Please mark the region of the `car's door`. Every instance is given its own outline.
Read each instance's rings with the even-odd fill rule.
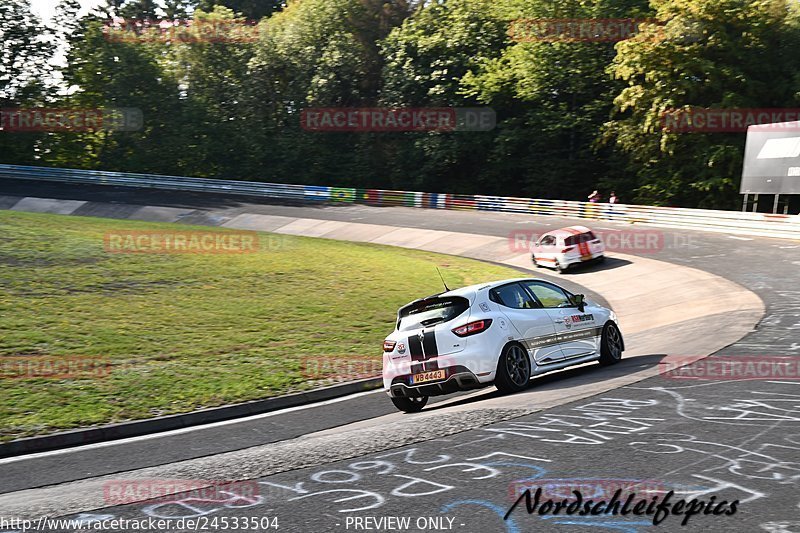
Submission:
[[[543,236],[534,244],[533,251],[534,256],[537,262],[541,262],[546,265],[551,265],[555,263],[557,254],[559,250],[557,246],[557,239],[555,235],[547,234]]]
[[[595,353],[599,348],[599,336],[596,320],[592,313],[582,312],[574,305],[569,296],[564,290],[553,284],[538,280],[528,280],[520,283],[531,292],[538,302],[550,316],[554,324],[562,352],[565,358],[572,358]]]
[[[513,282],[492,289],[490,293],[490,300],[498,304],[501,309],[519,335],[537,365],[544,365],[564,360],[564,355],[559,347],[555,326],[549,313],[541,307],[526,289],[519,282]]]

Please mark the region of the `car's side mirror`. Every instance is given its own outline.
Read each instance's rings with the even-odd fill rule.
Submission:
[[[585,297],[583,294],[575,294],[572,298],[573,304],[579,309],[582,313],[585,309],[586,304]]]

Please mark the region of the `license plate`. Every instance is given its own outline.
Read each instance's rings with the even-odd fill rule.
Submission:
[[[445,370],[436,370],[438,371],[433,371],[416,374],[412,375],[410,383],[415,384],[433,381],[438,380],[445,379],[446,375]]]

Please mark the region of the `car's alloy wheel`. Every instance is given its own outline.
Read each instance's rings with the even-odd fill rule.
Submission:
[[[599,360],[600,364],[605,365],[609,365],[617,363],[622,358],[623,344],[621,333],[618,328],[613,322],[608,322],[604,328],[601,343],[601,356]]]
[[[555,264],[555,269],[560,273],[561,273],[565,272],[566,268],[559,263],[561,262],[556,261]]]
[[[403,412],[412,413],[421,411],[428,401],[428,396],[421,396],[419,397],[392,397],[391,400],[396,407]]]
[[[509,344],[503,351],[499,360],[498,365],[495,382],[496,387],[502,392],[511,393],[523,390],[528,384],[531,374],[530,362],[527,354],[523,348],[517,344]]]

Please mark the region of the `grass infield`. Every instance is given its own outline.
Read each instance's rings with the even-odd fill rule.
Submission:
[[[74,428],[184,412],[308,389],[380,371],[381,341],[392,330],[397,308],[410,300],[443,290],[434,266],[439,266],[450,288],[519,275],[515,270],[450,256],[383,246],[258,233],[258,251],[251,253],[115,253],[108,236],[131,232],[226,232],[219,228],[0,211],[0,441]]]

